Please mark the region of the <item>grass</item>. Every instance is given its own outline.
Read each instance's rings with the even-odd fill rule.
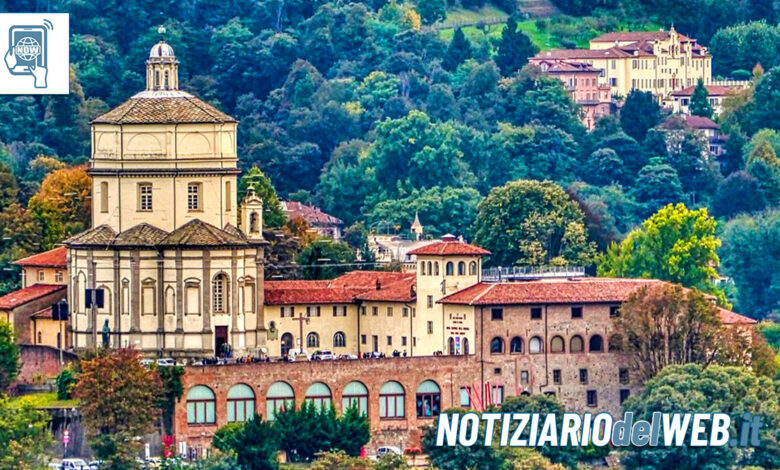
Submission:
[[[54,391],[49,393],[42,393],[19,396],[11,399],[11,404],[18,406],[31,405],[32,407],[40,409],[45,408],[72,408],[78,406],[78,401],[73,399],[69,400],[58,400],[57,395]]]
[[[446,20],[441,25],[442,28],[452,28],[459,25],[466,24],[475,24],[481,21],[499,19],[504,22],[508,16],[506,12],[491,4],[487,4],[477,9],[466,9],[461,7],[457,7],[448,9]]]

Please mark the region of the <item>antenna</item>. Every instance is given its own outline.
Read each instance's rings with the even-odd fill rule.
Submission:
[[[44,24],[47,29],[52,30],[53,30],[53,26],[52,22],[47,19],[44,19]]]

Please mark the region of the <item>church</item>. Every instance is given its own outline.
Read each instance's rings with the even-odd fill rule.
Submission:
[[[227,343],[239,351],[255,351],[264,344],[263,299],[263,271],[262,202],[250,188],[243,201],[237,201],[238,160],[236,138],[238,121],[179,88],[178,63],[172,47],[162,39],[150,50],[146,66],[146,89],[92,122],[92,151],[89,172],[92,178],[92,229],[64,241],[68,251],[68,281],[72,342],[76,350],[96,347],[107,333],[111,347],[134,347],[146,355],[173,357],[211,357]]]

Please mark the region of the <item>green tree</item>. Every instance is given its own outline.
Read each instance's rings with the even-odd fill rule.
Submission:
[[[7,165],[0,163],[0,211],[4,210],[12,204],[17,202],[17,197],[19,190],[16,180],[11,170]]]
[[[720,183],[712,201],[712,205],[713,215],[720,217],[731,218],[741,213],[752,213],[762,211],[766,206],[766,200],[757,180],[742,170],[731,174]],[[738,194],[740,197],[733,197]]]
[[[67,367],[63,368],[56,378],[57,394],[57,398],[60,400],[67,400],[72,398],[72,388],[76,381],[76,375],[71,367]]]
[[[162,418],[163,432],[169,435],[173,433],[173,419],[176,404],[182,396],[184,391],[182,380],[184,373],[184,368],[179,366],[158,367],[158,373],[162,383],[162,392],[160,396],[159,405],[161,410]]]
[[[709,101],[709,96],[703,81],[700,77],[691,96],[689,108],[692,115],[697,116],[701,116],[711,118],[713,114],[713,108]]]
[[[640,170],[632,192],[632,194],[638,202],[643,203],[646,207],[645,214],[652,213],[665,205],[675,203],[681,201],[684,195],[677,171],[672,167],[659,158],[652,158],[648,164]]]
[[[780,212],[772,211],[752,217],[744,215],[731,220],[723,230],[723,245],[720,251],[722,256],[724,273],[732,279],[737,289],[736,303],[739,309],[755,319],[762,319],[769,315],[780,313],[780,274],[777,269],[780,264],[780,248],[772,241],[780,235]]]
[[[780,204],[780,161],[769,142],[765,141],[755,146],[747,156],[746,163],[746,172],[757,180],[763,194],[770,205],[775,206]]]
[[[451,71],[456,69],[463,62],[472,57],[473,54],[472,47],[469,41],[465,36],[461,28],[456,28],[443,60],[442,64],[446,69]]]
[[[238,202],[240,205],[245,196],[250,184],[252,184],[257,194],[263,201],[263,225],[269,227],[279,227],[284,223],[285,217],[280,201],[271,181],[257,166],[252,166],[241,178],[238,186]]]
[[[766,73],[762,75],[755,85],[755,89],[753,94],[752,109],[748,118],[748,130],[756,131],[762,128],[780,129],[780,97],[777,91],[780,87],[780,66],[775,66]]]
[[[44,180],[39,191],[29,200],[28,209],[39,221],[43,231],[39,239],[41,249],[50,249],[67,237],[83,231],[89,227],[91,218],[91,196],[92,181],[84,166],[79,166],[56,170],[48,175]]]
[[[722,292],[713,284],[718,278],[717,267],[720,261],[716,252],[722,241],[715,235],[717,223],[709,216],[706,209],[690,210],[682,204],[673,205],[669,204],[645,221],[639,229],[633,231],[619,244],[613,244],[599,260],[598,274],[602,276],[619,277],[633,277],[665,280],[717,294],[724,300]]]
[[[235,455],[238,466],[244,470],[274,470],[278,468],[277,454],[279,449],[279,433],[273,424],[263,420],[261,416],[256,414],[253,418],[243,423],[231,423],[220,428],[215,434],[213,440],[214,447],[226,453]]]
[[[429,25],[445,19],[446,17],[446,0],[416,0],[416,10],[420,15],[423,23]]]
[[[338,242],[328,238],[320,238],[306,245],[296,258],[297,263],[302,266],[301,269],[302,274],[305,279],[332,279],[345,272],[353,270],[353,267],[347,264],[355,262],[355,256],[353,251],[345,242]]]
[[[158,401],[162,391],[161,380],[156,370],[146,368],[141,364],[138,352],[132,349],[120,349],[101,353],[93,359],[81,361],[81,372],[73,389],[73,396],[80,400],[80,410],[86,429],[90,445],[99,459],[105,461],[107,470],[124,470],[140,468],[135,459],[142,447],[142,442],[134,438],[153,431],[159,417]]]
[[[14,332],[12,326],[7,322],[0,320],[0,391],[5,391],[16,378],[21,368],[19,361],[20,355]]]
[[[651,92],[644,92],[634,88],[628,95],[620,111],[620,121],[624,132],[638,141],[644,140],[648,130],[656,125],[660,120],[660,107]]]
[[[474,242],[494,253],[489,263],[500,266],[521,265],[569,264],[590,265],[595,253],[595,244],[587,240],[583,213],[575,201],[552,181],[518,180],[494,189],[479,205],[477,218],[475,222]]]
[[[528,63],[528,58],[536,54],[538,50],[527,35],[523,32],[518,30],[518,26],[516,21],[513,16],[510,16],[503,31],[497,47],[495,61],[501,71],[502,76],[508,76],[520,70],[524,65]]]
[[[600,148],[590,154],[584,168],[585,174],[583,175],[589,182],[599,185],[607,185],[613,183],[619,183],[625,179],[625,171],[622,160],[614,150],[610,148]]]
[[[673,468],[682,470],[736,468],[744,468],[752,465],[762,468],[775,468],[780,465],[778,443],[780,436],[780,398],[777,394],[777,389],[768,378],[757,376],[746,367],[705,366],[698,364],[666,366],[657,376],[647,382],[639,394],[631,397],[624,403],[624,409],[634,413],[634,420],[651,420],[653,412],[709,412],[713,410],[725,411],[731,415],[731,436],[736,435],[744,411],[761,416],[760,445],[756,448],[723,446],[719,447],[666,446],[633,448],[625,461],[627,468],[646,470],[661,468]],[[683,442],[688,443],[690,438],[689,433]]]
[[[47,450],[53,442],[52,436],[49,430],[49,417],[46,412],[33,408],[31,404],[20,405],[12,403],[6,396],[0,395],[0,449],[0,469],[36,470],[44,468],[48,459]]]

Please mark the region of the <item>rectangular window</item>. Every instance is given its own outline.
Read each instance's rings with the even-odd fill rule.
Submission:
[[[225,211],[230,213],[231,209],[232,200],[231,193],[231,183],[232,182],[229,181],[225,182]]]
[[[428,334],[433,334],[433,323],[432,321],[428,321],[427,324],[427,330]]]
[[[333,306],[332,309],[333,317],[338,316],[339,313],[338,306]]]
[[[401,339],[401,345],[403,346],[407,346],[407,338],[406,336],[402,336]]]
[[[108,211],[108,182],[101,182],[100,188],[101,212],[106,214]]]
[[[542,317],[542,308],[540,307],[532,307],[530,311],[530,315],[531,319],[541,319]]]
[[[612,318],[621,316],[620,315],[620,306],[614,305],[612,306],[610,306],[609,314]]]
[[[63,272],[61,271],[56,271],[55,274],[55,282],[59,283],[63,282]]]
[[[630,390],[628,389],[621,389],[620,392],[620,404],[622,405],[625,400],[630,396]]]
[[[629,369],[627,368],[620,368],[619,371],[619,383],[622,384],[628,384],[630,380],[630,376]]]
[[[387,315],[388,317],[392,317],[393,315],[393,307],[387,307]]]
[[[387,344],[388,346],[392,346],[392,336],[387,336]]]
[[[44,282],[45,278],[45,272],[42,270],[38,270],[37,273],[37,278],[38,282]]]
[[[491,319],[494,320],[503,320],[503,309],[501,308],[492,308],[491,311]]]
[[[200,211],[202,208],[201,203],[202,183],[189,183],[187,191],[187,202],[189,211]]]
[[[580,369],[579,371],[579,375],[580,383],[583,384],[588,384],[588,370],[586,369]]]
[[[415,347],[417,346],[417,338],[415,337],[413,337],[412,346]]]
[[[138,185],[138,207],[139,211],[152,211],[153,206],[152,201],[152,185],[148,183],[142,183]]]
[[[525,385],[527,385],[529,382],[529,371],[525,370],[522,370],[521,373],[521,383]]]
[[[364,316],[366,315],[366,308],[365,306],[361,306],[360,309],[361,315]]]
[[[571,307],[571,316],[573,319],[576,318],[582,318],[583,316],[583,307],[579,306],[575,306],[577,307]]]
[[[471,406],[470,399],[467,388],[465,387],[461,387],[460,390],[460,405],[461,407],[470,408]]]
[[[365,345],[367,342],[367,335],[363,334],[361,336],[361,344]]]
[[[372,314],[373,316],[377,316],[378,314],[378,308],[377,306],[373,306],[372,309]]]
[[[429,295],[427,297],[427,306],[428,308],[432,308],[433,306],[433,296]]]
[[[504,399],[504,386],[495,386],[492,391],[492,403],[495,405],[499,405],[503,403]]]
[[[553,372],[553,380],[554,384],[559,385],[561,384],[561,370],[559,369],[554,369]]]
[[[409,308],[407,307],[403,307],[402,310],[402,316],[404,317],[408,317],[409,315]]]
[[[595,390],[588,390],[586,393],[587,402],[587,406],[592,407],[596,407],[598,403],[597,396],[597,391]]]

